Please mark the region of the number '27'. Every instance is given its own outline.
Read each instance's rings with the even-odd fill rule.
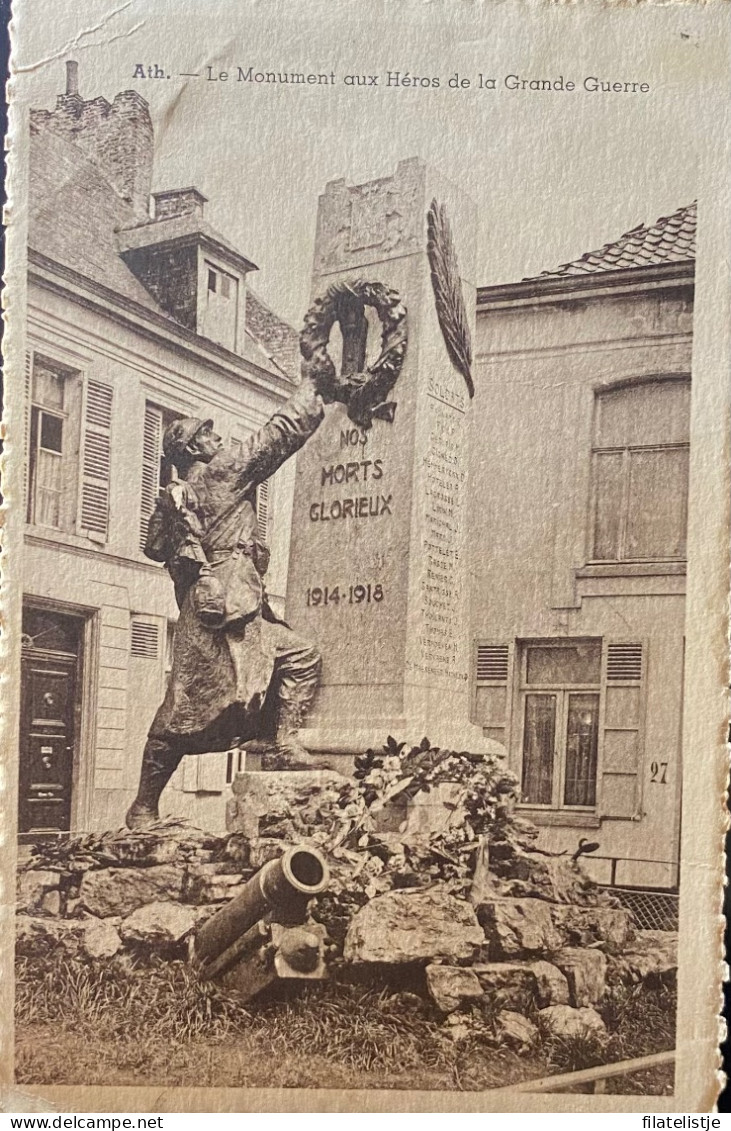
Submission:
[[[652,761],[650,766],[651,774],[651,782],[661,784],[667,784],[667,771],[668,763],[664,762]]]

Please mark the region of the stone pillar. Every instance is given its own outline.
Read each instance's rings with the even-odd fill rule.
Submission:
[[[426,735],[433,744],[478,752],[493,746],[469,720],[471,681],[467,560],[468,426],[471,403],[465,378],[450,361],[437,314],[427,251],[427,212],[433,199],[444,205],[452,229],[470,331],[474,335],[476,209],[456,187],[418,159],[400,162],[393,176],[353,187],[340,180],[328,184],[319,202],[312,297],[319,297],[334,281],[361,278],[396,288],[408,310],[408,346],[401,374],[389,398],[397,402],[394,422],[376,419],[368,432],[353,426],[342,405],[330,407],[326,421],[297,458],[286,614],[292,628],[318,643],[323,656],[322,684],[302,739],[311,750],[350,754],[382,744],[388,735],[416,743]],[[378,318],[369,311],[368,359],[377,357],[380,341]],[[336,357],[335,330],[331,339],[331,354]]]

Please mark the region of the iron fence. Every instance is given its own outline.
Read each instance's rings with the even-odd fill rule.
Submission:
[[[674,892],[611,887],[606,889],[620,901],[621,905],[631,911],[640,930],[678,931],[678,894]]]

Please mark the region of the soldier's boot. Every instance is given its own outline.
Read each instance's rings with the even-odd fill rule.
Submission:
[[[302,725],[309,703],[287,700],[280,700],[278,725],[274,745],[262,755],[262,770],[312,770],[328,768],[329,763],[312,755],[302,743],[299,737],[299,730]]]
[[[144,749],[137,797],[127,812],[125,822],[129,829],[134,830],[146,827],[159,820],[159,801],[163,790],[175,771],[183,755],[176,750],[172,750],[168,744],[160,740],[148,739]]]

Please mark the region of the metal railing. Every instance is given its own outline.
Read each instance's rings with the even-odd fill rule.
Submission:
[[[673,1063],[676,1057],[675,1049],[666,1051],[628,1060],[549,1077],[542,1077],[493,1090],[490,1094],[506,1094],[514,1092],[531,1093],[562,1093],[576,1086],[590,1084],[595,1095],[606,1091],[606,1081],[612,1077],[623,1076]]]
[[[612,887],[606,890],[619,899],[621,905],[632,912],[638,928],[645,930],[678,931],[678,893],[655,890]]]

